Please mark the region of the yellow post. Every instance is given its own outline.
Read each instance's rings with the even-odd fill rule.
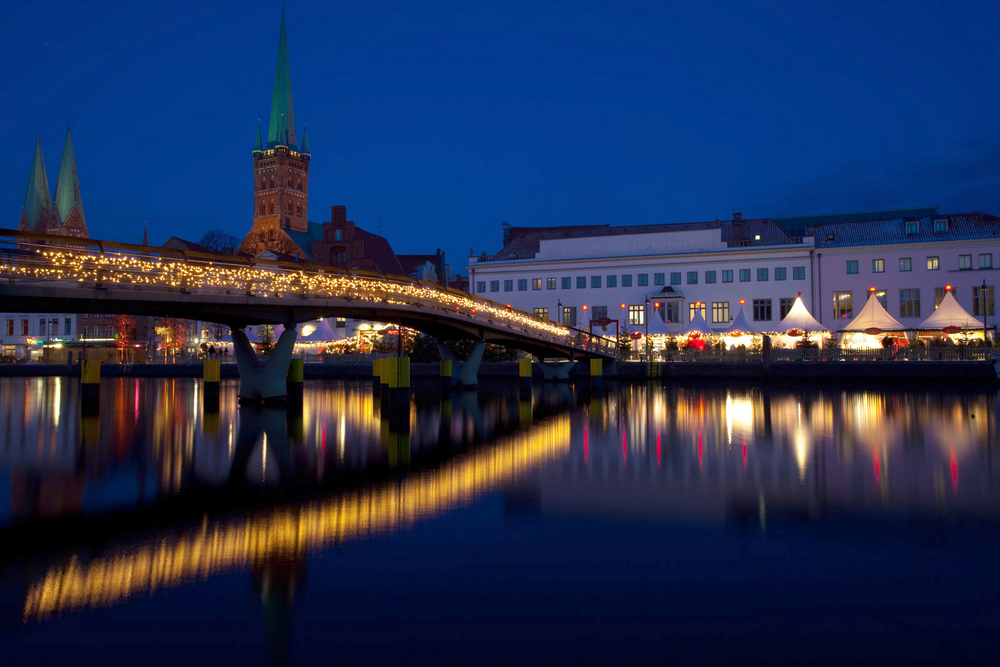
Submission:
[[[101,361],[97,360],[83,360],[81,363],[81,405],[84,414],[95,414],[99,409],[100,384],[101,372]]]
[[[97,360],[84,360],[81,364],[81,379],[83,384],[100,384],[101,370],[101,361]]]
[[[304,370],[304,361],[301,359],[292,359],[289,364],[289,368],[286,377],[286,390],[289,403],[293,405],[300,404],[303,396]]]
[[[595,358],[590,360],[590,365],[591,377],[594,378],[603,377],[603,360],[599,358]]]
[[[206,359],[203,363],[203,379],[205,383],[219,383],[221,379],[221,361],[218,359]]]
[[[452,360],[448,359],[442,359],[440,362],[440,376],[443,380],[444,378],[451,379],[453,372],[453,364]]]
[[[523,359],[519,359],[519,383],[522,391],[530,391],[532,382],[532,361],[529,359]]]
[[[219,391],[221,376],[221,361],[217,359],[206,359],[203,363],[203,410],[205,414],[213,413],[217,413],[219,408]]]

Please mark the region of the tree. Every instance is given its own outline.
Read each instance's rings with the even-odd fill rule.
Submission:
[[[119,351],[120,360],[124,363],[127,357],[131,359],[131,354],[136,336],[137,329],[135,321],[130,315],[119,315],[115,322],[115,336],[116,346]]]
[[[214,229],[205,233],[199,242],[199,244],[207,247],[216,252],[227,252],[232,253],[239,244],[240,240],[220,229]]]
[[[185,321],[175,318],[163,318],[155,330],[160,339],[160,343],[166,359],[168,352],[174,356],[180,348],[181,350],[186,345],[187,329]]]

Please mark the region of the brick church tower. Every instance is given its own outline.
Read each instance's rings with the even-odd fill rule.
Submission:
[[[310,157],[305,129],[300,147],[296,140],[296,134],[285,18],[283,9],[280,30],[277,61],[267,141],[264,145],[259,124],[253,155],[254,179],[254,225],[272,225],[297,232],[306,232],[308,228],[308,182]]]

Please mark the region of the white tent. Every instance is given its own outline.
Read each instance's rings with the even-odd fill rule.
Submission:
[[[683,330],[682,335],[687,335],[693,333],[700,333],[704,335],[711,335],[714,333],[702,315],[700,307],[695,309],[695,314],[688,326]]]
[[[916,329],[927,330],[938,330],[950,327],[957,327],[961,329],[982,329],[984,325],[982,321],[976,319],[960,306],[954,296],[952,291],[948,290],[937,309],[919,325]]]
[[[792,330],[798,330],[806,332],[828,331],[827,328],[814,318],[802,302],[801,296],[797,296],[795,301],[792,307],[787,314],[776,327],[776,331],[785,332]]]
[[[745,304],[741,304],[741,309],[728,328],[721,333],[728,335],[741,333],[748,334],[756,334],[761,333],[758,329],[751,324],[745,310]]]
[[[876,335],[882,331],[901,331],[908,328],[890,315],[884,308],[874,292],[870,292],[867,303],[855,318],[841,330],[851,332],[860,331],[864,332],[870,330],[876,329],[880,330]]]
[[[672,335],[678,332],[676,331],[671,331],[670,327],[671,325],[665,322],[657,311],[653,310],[650,314],[648,322],[648,333],[650,336],[657,335]],[[645,326],[639,329],[644,333],[646,332]]]

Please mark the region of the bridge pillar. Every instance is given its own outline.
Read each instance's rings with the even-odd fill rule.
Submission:
[[[542,370],[543,381],[568,381],[570,372],[575,366],[577,362],[573,361],[565,361],[563,362],[552,362],[548,363],[542,362],[538,364]]]
[[[478,341],[466,361],[460,365],[454,361],[454,356],[448,347],[442,343],[438,343],[438,348],[442,361],[450,361],[453,371],[457,366],[457,378],[453,375],[451,386],[459,385],[465,388],[473,388],[478,386],[478,371],[486,345],[485,341]],[[442,372],[444,367],[442,364]]]
[[[283,404],[287,402],[287,389],[286,380],[296,337],[296,327],[290,324],[281,334],[268,359],[264,362],[258,358],[245,333],[242,328],[232,330],[232,337],[237,365],[240,375],[239,404]]]

